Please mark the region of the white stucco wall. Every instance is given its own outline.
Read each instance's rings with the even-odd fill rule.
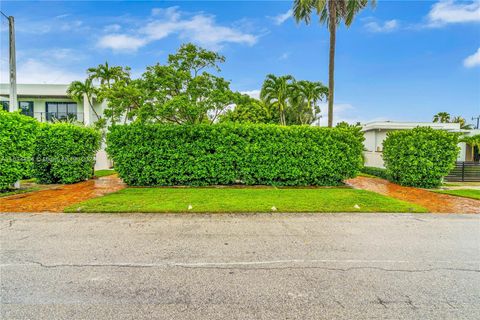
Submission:
[[[381,129],[371,129],[367,131],[364,131],[364,147],[366,151],[364,151],[365,166],[384,168],[383,158],[382,157],[383,146],[383,142],[386,138],[388,133],[389,132],[394,130],[392,129],[379,128]],[[459,143],[458,145],[460,149],[457,159],[457,161],[466,161],[466,143]],[[472,131],[465,134],[469,135],[477,134],[477,130],[470,130]],[[402,128],[397,130],[403,130]],[[445,124],[448,125],[453,125],[451,124]]]
[[[377,152],[365,151],[363,152],[364,160],[364,165],[370,167],[384,168],[384,163],[381,152]]]

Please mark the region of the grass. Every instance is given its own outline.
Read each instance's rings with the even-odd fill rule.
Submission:
[[[436,190],[435,192],[439,193],[468,198],[480,200],[480,190],[472,189],[458,189],[454,190]]]
[[[103,170],[97,170],[94,172],[94,176],[97,177],[97,178],[111,175],[116,174],[116,171],[112,169],[107,169]]]
[[[444,181],[443,186],[450,187],[455,186],[453,187],[471,186],[480,186],[480,182],[445,182]]]
[[[64,212],[93,212],[118,213],[122,212],[169,213],[183,213],[187,212],[204,213],[255,213],[276,211],[281,212],[426,212],[426,209],[417,205],[391,198],[368,191],[342,188],[279,188],[263,187],[265,188],[129,188],[101,197],[91,199],[84,202],[67,207]]]
[[[41,189],[40,187],[28,187],[30,188],[18,189],[4,192],[0,192],[0,198],[3,197],[10,196],[18,194],[20,194],[37,191]]]

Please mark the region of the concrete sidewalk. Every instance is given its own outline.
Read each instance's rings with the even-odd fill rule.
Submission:
[[[373,319],[480,319],[480,215],[383,214],[293,214],[230,215],[92,214],[79,215],[50,214],[0,214],[1,274],[1,318],[10,319]]]

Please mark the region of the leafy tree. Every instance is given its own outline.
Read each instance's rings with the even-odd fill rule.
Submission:
[[[243,95],[239,94],[234,108],[229,110],[225,113],[219,117],[219,122],[255,123],[274,123],[278,122],[278,113],[276,109],[272,110],[271,106],[263,101],[252,98],[247,95]]]
[[[435,114],[433,118],[433,122],[438,123],[449,123],[451,118],[450,114],[446,112],[440,112],[436,114]]]
[[[320,17],[320,22],[327,25],[330,35],[329,66],[329,80],[328,113],[328,123],[329,127],[333,127],[333,114],[334,92],[334,71],[335,55],[336,33],[337,26],[343,21],[347,27],[351,25],[356,14],[357,13],[368,5],[369,0],[294,0],[293,11],[293,15],[297,22],[303,21],[307,24],[310,24],[312,12],[316,12]],[[371,0],[373,6],[376,2],[375,0]]]
[[[214,52],[203,49],[192,44],[186,44],[181,46],[176,54],[169,55],[167,65],[158,64],[148,67],[140,79],[135,80],[123,79],[114,83],[104,95],[109,101],[107,113],[111,115],[117,121],[123,116],[129,119],[144,122],[154,122],[184,124],[213,123],[228,107],[234,103],[237,95],[231,91],[227,80],[206,71],[206,69],[212,69],[216,71],[221,71],[218,64],[224,61],[224,57]]]
[[[142,80],[121,80],[113,83],[109,89],[103,91],[103,96],[108,100],[108,106],[104,111],[104,115],[112,120],[112,124],[123,119],[124,124],[127,120],[133,120],[144,106],[146,96],[144,92]]]
[[[208,68],[212,68],[218,72],[220,71],[219,64],[225,62],[225,57],[215,52],[207,50],[190,43],[188,43],[181,46],[176,54],[168,56],[168,64],[177,70],[180,70],[191,73],[193,77],[196,77],[203,69]]]
[[[293,84],[295,80],[291,75],[281,76],[278,77],[272,74],[268,74],[263,84],[260,95],[261,99],[272,106],[277,108],[280,116],[280,125],[286,125],[286,121],[285,112],[288,106],[288,100],[291,95]]]

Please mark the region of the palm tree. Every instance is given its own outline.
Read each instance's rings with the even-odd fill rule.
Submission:
[[[466,120],[462,117],[460,116],[456,116],[451,119],[451,123],[459,123],[461,129],[469,130],[473,129],[473,126],[470,124],[466,124]]]
[[[324,86],[321,82],[314,82],[302,80],[296,83],[296,88],[305,101],[307,109],[312,112],[314,118],[307,121],[302,121],[306,119],[302,119],[301,123],[304,124],[313,122],[318,114],[320,113],[320,109],[317,103],[324,98],[328,96],[328,88]]]
[[[93,106],[93,100],[96,95],[97,91],[95,87],[93,86],[91,78],[86,78],[85,82],[77,81],[73,81],[70,85],[67,90],[67,94],[76,102],[81,103],[85,97],[91,108],[95,114],[98,120],[100,118]]]
[[[274,107],[278,108],[280,117],[280,125],[286,125],[285,115],[285,111],[288,106],[288,100],[290,96],[290,92],[295,79],[291,75],[281,76],[278,77],[272,74],[268,74],[263,84],[260,95],[260,98],[268,104]]]
[[[436,114],[435,114],[433,118],[433,122],[440,123],[449,123],[451,117],[449,113],[445,112],[440,112]]]
[[[337,26],[343,21],[347,27],[351,25],[356,14],[357,13],[368,5],[369,0],[298,0],[294,0],[293,11],[293,15],[296,21],[305,21],[306,24],[309,24],[311,20],[311,16],[314,11],[320,16],[320,22],[327,25],[330,35],[329,64],[329,81],[328,104],[328,126],[333,127],[333,114],[334,92],[334,71],[335,55],[336,33]],[[371,4],[375,6],[376,1],[374,0],[370,0]]]
[[[128,68],[124,69],[118,65],[113,67],[109,66],[108,62],[105,62],[105,64],[99,64],[97,68],[93,67],[86,69],[90,79],[95,80],[99,80],[101,85],[106,85],[109,89],[112,81],[117,81],[128,78],[130,69]]]

